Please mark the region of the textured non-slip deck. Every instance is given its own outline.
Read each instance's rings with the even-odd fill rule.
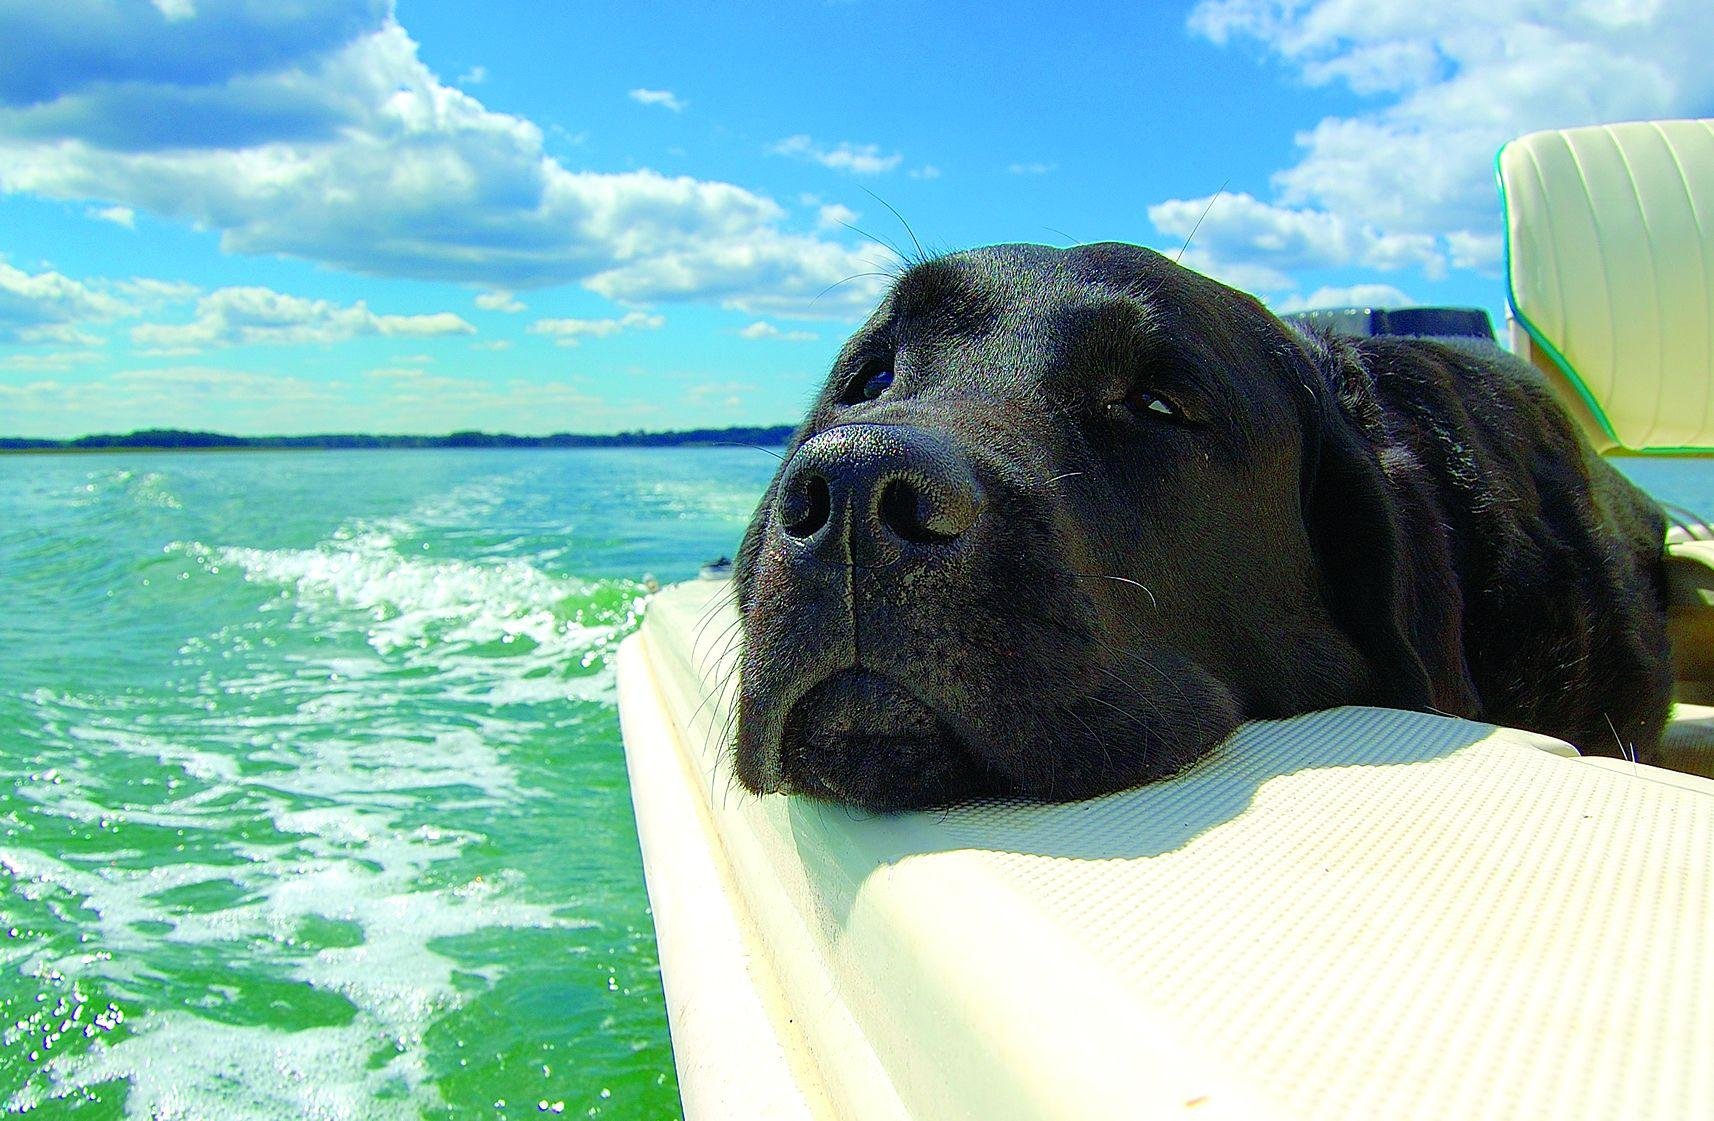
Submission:
[[[1565,745],[1520,732],[1418,714],[1353,708],[1246,727],[1210,759],[1168,782],[1074,806],[988,804],[876,819],[792,797],[753,798],[736,787],[722,758],[723,698],[707,696],[727,676],[718,639],[731,619],[722,582],[668,588],[622,656],[622,714],[688,1116],[892,1118],[1714,1118],[1714,782],[1579,758]],[[694,864],[702,892],[675,886]]]

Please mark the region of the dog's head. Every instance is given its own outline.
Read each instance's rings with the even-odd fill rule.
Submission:
[[[1343,412],[1302,340],[1253,300],[1140,247],[1105,243],[1064,250],[1014,244],[955,254],[911,267],[846,346],[754,516],[738,557],[736,584],[745,640],[740,672],[736,773],[750,790],[797,792],[879,810],[938,804],[987,793],[1066,801],[1170,776],[1229,735],[1240,721],[1356,701],[1425,707],[1433,688],[1405,627],[1397,520],[1374,452]]]

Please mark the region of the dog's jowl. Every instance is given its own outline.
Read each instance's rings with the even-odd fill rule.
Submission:
[[[1173,774],[1228,736],[1241,721],[1354,703],[1436,711],[1539,730],[1603,755],[1633,744],[1646,762],[1659,741],[1671,694],[1659,510],[1589,448],[1532,370],[1507,356],[1424,341],[1306,334],[1280,322],[1253,299],[1135,246],[1106,244],[1063,250],[1013,244],[951,255],[911,267],[844,349],[754,517],[735,573],[745,640],[740,670],[737,769],[751,790],[796,792],[884,811],[995,793],[1058,800],[1089,797]]]

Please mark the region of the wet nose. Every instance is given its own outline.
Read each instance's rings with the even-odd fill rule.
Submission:
[[[860,564],[893,559],[902,550],[931,548],[956,541],[974,526],[983,508],[983,493],[967,462],[946,435],[927,429],[897,425],[853,424],[831,428],[804,442],[786,465],[776,499],[777,524],[784,535],[824,561],[850,560]]]

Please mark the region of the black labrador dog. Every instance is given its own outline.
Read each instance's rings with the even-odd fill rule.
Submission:
[[[735,769],[750,790],[796,792],[883,812],[988,795],[1077,800],[1172,775],[1226,738],[1241,722],[1354,703],[1431,711],[1539,730],[1598,754],[1654,756],[1668,711],[1672,677],[1665,625],[1662,513],[1593,452],[1532,370],[1507,355],[1411,339],[1349,339],[1292,329],[1245,295],[1137,246],[1098,243],[1066,250],[1014,244],[952,254],[910,267],[844,350],[749,526],[734,572],[743,632]]]

